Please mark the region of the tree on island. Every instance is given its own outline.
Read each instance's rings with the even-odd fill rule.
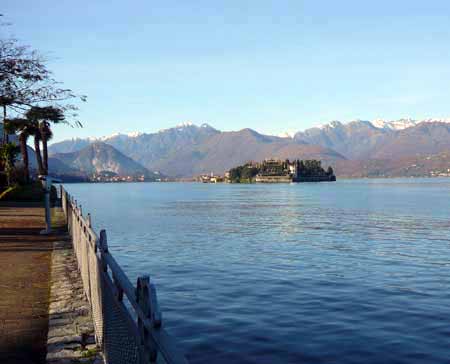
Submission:
[[[251,182],[254,177],[259,173],[259,169],[253,165],[248,163],[247,164],[233,168],[229,171],[230,178],[231,182],[237,183],[246,182]]]

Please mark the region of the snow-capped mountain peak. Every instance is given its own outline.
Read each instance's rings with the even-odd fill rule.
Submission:
[[[96,137],[87,137],[86,139],[90,142],[102,142],[110,140],[116,138],[136,138],[144,134],[145,133],[140,132],[136,132],[124,133],[117,132],[106,136]]]
[[[401,118],[403,119],[393,120],[375,119],[371,121],[366,121],[358,119],[353,121],[349,123],[344,124],[339,121],[334,121],[311,128],[325,130],[334,129],[343,126],[347,124],[358,123],[364,123],[372,126],[378,129],[382,129],[395,131],[402,130],[408,128],[413,127],[421,123],[428,123],[435,122],[446,123],[450,123],[450,118],[430,118],[421,120],[417,120],[410,118]]]
[[[410,118],[405,118],[407,119],[401,119],[392,121],[388,121],[381,119],[376,119],[371,122],[374,127],[382,129],[398,130],[402,130],[416,125],[417,123],[418,122]]]
[[[343,125],[340,121],[336,120],[334,120],[328,123],[323,124],[319,124],[312,128],[322,129],[335,128]]]
[[[296,133],[295,131],[287,131],[280,133],[276,136],[283,138],[289,138],[293,139]]]
[[[144,133],[136,131],[135,132],[131,132],[127,134],[126,135],[131,138],[136,138],[143,135]]]
[[[193,126],[195,125],[192,122],[188,121],[184,122],[176,125],[176,127],[174,128],[181,129],[188,127]]]
[[[437,119],[431,118],[420,120],[415,120],[411,118],[405,118],[391,121],[386,121],[381,119],[377,119],[372,121],[372,125],[376,127],[381,129],[400,130],[415,126],[418,124],[423,123],[439,122],[446,123],[450,123],[450,119]]]
[[[182,131],[188,128],[201,128],[205,129],[209,128],[210,129],[215,129],[206,123],[204,123],[199,126],[198,126],[192,122],[188,121],[186,122],[180,123],[176,125],[175,126],[175,127],[161,129],[157,132],[160,133],[162,133],[171,130]]]

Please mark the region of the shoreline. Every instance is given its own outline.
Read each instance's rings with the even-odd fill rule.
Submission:
[[[141,181],[123,182],[125,181],[117,182],[98,182],[94,181],[72,182],[62,182],[66,185],[77,184],[150,184],[173,183],[184,183],[207,184],[234,184],[279,184],[302,183],[315,183],[307,181],[297,182],[289,181],[291,182],[275,183],[251,182],[242,182],[236,183],[226,182],[208,183],[204,183],[194,180],[183,180],[179,180],[163,181]],[[375,177],[358,177],[336,176],[337,180],[333,182],[337,182],[343,180],[347,181],[350,180],[378,180],[384,179],[388,180],[397,179],[450,179],[450,176],[409,176]]]

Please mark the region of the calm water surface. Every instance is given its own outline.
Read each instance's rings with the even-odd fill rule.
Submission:
[[[166,328],[178,337],[191,363],[450,363],[450,179],[395,179],[391,180],[354,180],[315,184],[248,185],[160,183],[124,184],[76,184],[66,186],[93,216],[94,228],[107,228],[111,250],[133,280],[140,274],[149,273],[156,284]]]

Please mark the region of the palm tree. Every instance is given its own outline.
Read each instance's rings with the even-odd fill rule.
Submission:
[[[0,147],[0,161],[3,165],[7,180],[7,185],[11,187],[12,181],[12,177],[16,160],[16,157],[19,152],[17,146],[13,143],[8,142],[4,144]]]
[[[41,136],[39,130],[39,128],[36,133],[32,136],[34,136],[34,146],[36,158],[38,169],[40,175],[45,175],[44,171],[44,167],[43,165],[41,152],[40,147]]]
[[[27,142],[29,135],[25,128],[24,130],[23,129],[19,134],[19,143],[22,156],[23,166],[23,173],[24,181],[27,185],[28,184],[30,180],[29,169],[29,159],[27,146]]]
[[[22,155],[23,165],[23,171],[24,175],[25,183],[28,183],[30,179],[29,174],[29,158],[28,154],[27,141],[30,135],[34,135],[37,130],[36,125],[26,119],[22,118],[16,118],[12,119],[7,119],[5,125],[7,132],[11,134],[19,133],[18,137],[19,141],[20,149]]]
[[[51,106],[41,107],[33,106],[26,114],[26,118],[38,126],[38,131],[34,135],[34,141],[36,156],[39,172],[42,175],[48,175],[48,151],[47,142],[52,136],[51,128],[50,127],[51,123],[57,124],[66,122],[64,112],[62,109]],[[42,142],[43,151],[42,156],[40,149],[40,142]]]
[[[43,145],[43,164],[45,172],[45,175],[49,174],[48,173],[48,149],[47,145],[48,141],[52,139],[53,135],[53,133],[48,122],[44,122],[40,124],[39,129]]]

